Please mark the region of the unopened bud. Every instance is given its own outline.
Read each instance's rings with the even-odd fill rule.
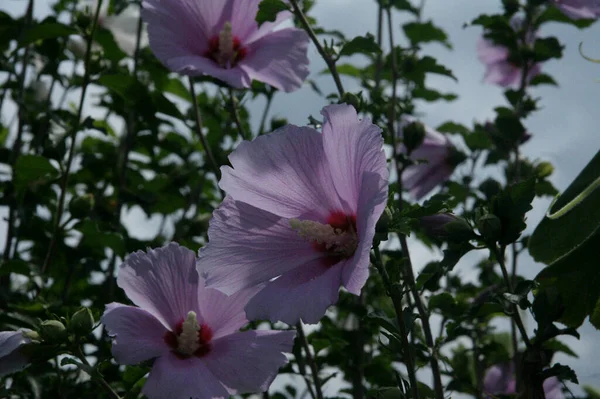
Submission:
[[[74,313],[71,319],[71,328],[73,332],[77,335],[82,336],[86,335],[90,333],[94,325],[94,318],[90,310],[90,309],[84,307]]]
[[[421,227],[422,227],[428,236],[435,238],[446,239],[454,241],[459,241],[468,240],[475,237],[474,236],[471,226],[463,219],[448,213],[440,213],[442,214],[431,215],[422,217],[419,219]]]
[[[553,173],[554,169],[553,165],[551,163],[547,162],[542,162],[538,164],[537,164],[535,168],[536,173],[537,177],[542,179],[548,177]]]
[[[477,222],[477,226],[480,232],[485,239],[491,241],[496,241],[500,237],[502,226],[500,219],[496,216],[492,214],[487,214],[479,218]]]
[[[42,322],[39,329],[40,335],[44,341],[51,343],[60,343],[66,340],[67,336],[68,336],[66,328],[63,323],[57,320],[47,320]]]
[[[82,218],[88,216],[91,211],[95,205],[95,198],[93,194],[89,193],[80,197],[74,197],[69,204],[69,211],[73,217],[78,218]]]
[[[418,122],[412,122],[403,127],[403,142],[409,154],[420,146],[423,142],[426,134],[425,127],[422,123]]]

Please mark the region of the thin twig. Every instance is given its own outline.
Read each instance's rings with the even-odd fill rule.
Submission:
[[[303,330],[302,323],[298,322],[296,327],[298,332],[298,338],[303,346],[307,361],[311,370],[313,377],[313,381],[315,389],[316,399],[323,399],[323,395],[320,381],[319,376],[318,366],[310,351],[309,343]]]
[[[192,98],[192,103],[194,110],[196,125],[197,134],[199,138],[205,152],[206,157],[211,168],[217,179],[221,178],[220,177],[220,170],[207,141],[202,131],[202,121],[199,108],[195,89],[193,80],[190,76],[189,81],[190,90]]]
[[[122,399],[118,394],[108,383],[102,376],[97,373],[93,373],[96,375],[89,375],[94,379],[99,382],[105,388],[112,398],[117,399]],[[89,362],[81,349],[78,345],[75,350],[75,354],[84,364],[90,368],[93,368]]]
[[[399,289],[394,287],[384,266],[379,248],[375,245],[374,249],[375,259],[374,265],[379,272],[382,278],[393,304],[396,316],[396,320],[400,331],[401,339],[401,343],[403,351],[403,361],[406,366],[410,384],[413,399],[419,399],[418,382],[416,376],[416,371],[414,361],[414,353],[408,339],[408,331],[407,331],[403,316],[402,301],[402,293]]]
[[[239,133],[243,140],[248,140],[249,138],[244,128],[239,115],[238,106],[238,102],[233,89],[229,86],[228,91],[230,103],[230,110]]]
[[[64,211],[64,205],[67,191],[68,179],[74,156],[76,144],[76,138],[81,126],[81,119],[85,97],[90,80],[90,70],[89,65],[91,58],[93,40],[97,28],[99,15],[103,0],[98,0],[91,31],[87,39],[87,44],[84,63],[84,74],[81,94],[75,124],[70,134],[71,140],[68,156],[62,179],[59,199],[54,220],[54,227],[50,243],[41,271],[42,273],[46,272],[51,263],[59,234],[60,221]]]
[[[324,49],[307,19],[298,4],[297,0],[290,0],[290,4],[292,5],[293,11],[297,18],[299,19],[305,30],[315,45],[319,53],[325,62],[334,80],[336,87],[341,98],[345,92],[339,74],[337,70],[335,61]]]
[[[259,128],[258,133],[258,135],[261,135],[265,133],[265,126],[268,114],[269,113],[273,98],[275,93],[273,91],[269,91],[266,95],[267,99],[267,101],[264,109]]]

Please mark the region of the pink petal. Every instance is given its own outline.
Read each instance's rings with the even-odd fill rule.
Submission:
[[[313,249],[311,244],[290,227],[288,219],[282,218],[271,213],[234,200],[229,195],[213,214],[208,233],[210,242],[199,252],[198,268],[206,280],[207,287],[214,287],[227,294],[265,282],[303,264],[324,256]]]
[[[251,320],[267,319],[273,322],[280,321],[293,325],[301,319],[303,322],[313,324],[318,322],[324,314],[328,307],[337,301],[339,288],[341,284],[341,276],[345,261],[332,266],[325,266],[320,259],[286,273],[269,284],[255,296],[251,299],[246,307],[247,318]]]
[[[421,147],[429,145],[433,146],[438,145],[443,145],[448,144],[449,140],[445,135],[433,129],[427,125],[424,125],[425,130],[426,134],[423,144],[413,152],[413,156],[414,159],[419,158],[419,156],[414,156],[414,154],[418,154]],[[398,131],[398,136],[403,139],[403,130],[405,126],[409,124],[414,122],[418,122],[418,119],[410,115],[402,115]]]
[[[248,45],[248,55],[240,64],[241,68],[252,78],[266,83],[280,90],[290,92],[300,88],[309,73],[307,52],[309,40],[307,34],[302,30],[294,28],[287,28],[264,35],[263,37]]]
[[[193,76],[205,74],[221,80],[236,88],[249,88],[251,84],[251,79],[245,71],[238,66],[230,69],[222,68],[212,60],[201,56],[191,55],[176,55],[163,62],[172,71]]]
[[[30,363],[29,358],[24,355],[17,350],[15,350],[7,355],[0,358],[0,377],[21,371],[23,369]]]
[[[484,38],[480,38],[477,43],[477,49],[478,57],[481,62],[485,64],[491,64],[508,60],[509,53],[508,49],[504,47],[496,45],[492,42]]]
[[[206,367],[225,385],[236,393],[266,392],[282,366],[286,364],[288,360],[282,352],[291,352],[295,335],[295,331],[248,331],[229,335],[214,341],[211,352],[205,358]]]
[[[261,285],[239,291],[229,296],[215,289],[206,288],[201,285],[199,288],[199,306],[203,322],[210,326],[213,334],[213,339],[217,339],[223,336],[237,332],[241,327],[245,326],[248,322],[244,308],[251,297],[255,295],[262,287]]]
[[[546,399],[564,399],[565,397],[562,391],[562,383],[555,377],[550,377],[545,380],[543,384],[544,391]]]
[[[383,139],[380,128],[375,125],[368,119],[358,120],[358,116],[354,107],[344,104],[326,106],[321,112],[324,117],[323,129],[323,144],[337,193],[347,203],[344,211],[351,214],[356,214],[360,194],[362,190],[361,185],[364,172],[371,172],[379,175],[384,179],[388,180],[388,172],[385,155],[382,149],[383,145]]]
[[[29,359],[19,351],[21,345],[29,343],[30,339],[24,337],[22,331],[2,331],[0,334],[0,377],[20,371],[29,364]]]
[[[221,168],[222,172],[220,187],[235,199],[282,217],[297,218],[309,215],[325,220],[331,212],[341,207],[324,154],[322,136],[313,129],[288,125],[273,133],[258,137],[251,142],[243,141],[229,157],[233,168],[225,166]]]
[[[138,251],[129,255],[119,269],[117,280],[118,285],[124,290],[129,299],[133,301],[136,305],[146,310],[171,329],[186,316],[189,311],[197,311],[198,302],[197,297],[199,277],[195,267],[196,261],[194,252],[175,243],[171,243],[166,246],[145,252]]]
[[[405,178],[406,180],[405,185],[415,199],[419,200],[436,187],[446,181],[451,175],[453,170],[445,161],[437,164],[428,164],[408,167]],[[408,173],[412,168],[419,169],[412,175],[408,175]],[[415,182],[409,184],[408,181]]]
[[[520,69],[511,64],[507,62],[501,62],[489,65],[488,64],[484,77],[484,81],[492,84],[496,84],[502,87],[509,87],[517,85],[520,81],[521,72]]]
[[[250,44],[269,34],[273,32],[274,29],[287,20],[291,19],[294,15],[290,12],[286,11],[282,11],[277,14],[275,21],[271,22],[265,22],[261,24],[259,28],[250,35],[246,37],[245,44]]]
[[[388,190],[388,181],[381,178],[380,174],[369,172],[365,172],[361,184],[361,189],[358,203],[357,226],[357,230],[360,241],[353,258],[344,265],[342,277],[343,284],[349,292],[359,296],[361,290],[369,276],[370,252],[375,231],[376,224],[384,210],[387,202]]]
[[[30,342],[30,340],[24,337],[22,331],[2,331],[0,334],[0,358],[2,358],[13,352],[23,344]]]
[[[113,338],[112,353],[116,361],[121,364],[131,365],[166,354],[170,351],[163,338],[167,330],[152,314],[140,308],[114,303],[107,305],[101,321],[105,326],[109,334]]]
[[[204,359],[193,357],[186,359],[179,359],[172,352],[158,358],[155,362],[147,380],[141,392],[150,399],[192,398],[195,399],[206,399],[229,398],[229,392],[221,383],[206,367],[204,363]]]

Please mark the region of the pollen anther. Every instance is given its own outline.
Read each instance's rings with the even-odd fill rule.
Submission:
[[[329,224],[324,224],[310,220],[301,220],[294,218],[289,221],[291,228],[296,230],[300,236],[308,240],[325,246],[326,252],[346,258],[351,257],[354,253],[358,244],[358,238],[355,230],[351,228],[347,230],[339,228],[335,228]]]
[[[190,356],[199,349],[200,345],[198,341],[198,332],[201,328],[198,322],[196,313],[192,311],[189,311],[185,320],[182,325],[182,330],[181,334],[177,338],[177,342],[178,344],[177,351],[183,355]]]

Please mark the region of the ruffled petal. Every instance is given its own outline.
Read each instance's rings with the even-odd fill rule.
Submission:
[[[388,181],[381,178],[380,174],[369,172],[365,172],[361,184],[361,189],[358,202],[357,225],[357,230],[359,238],[359,244],[352,259],[347,262],[343,269],[342,280],[344,285],[349,292],[358,295],[367,280],[369,275],[370,255],[376,224],[384,210],[387,202],[388,190]]]
[[[0,334],[0,358],[6,356],[14,351],[23,344],[30,342],[30,340],[24,337],[22,331],[2,331]]]
[[[265,282],[303,264],[323,256],[323,254],[314,250],[311,244],[290,227],[288,220],[239,201],[235,201],[228,195],[219,208],[214,211],[208,232],[209,242],[199,253],[198,266],[200,272],[206,280],[207,287],[212,287],[228,294]]]
[[[213,341],[212,350],[204,359],[207,368],[225,385],[236,393],[266,392],[282,366],[288,362],[287,357],[281,352],[291,352],[295,335],[295,331],[248,331],[229,335]]]
[[[291,325],[297,323],[300,319],[306,323],[315,324],[320,320],[329,306],[337,302],[339,289],[342,281],[342,269],[347,261],[343,261],[333,266],[326,266],[320,259],[288,272],[270,283],[250,300],[245,309],[249,320],[267,319],[273,322],[282,321]]]
[[[194,252],[175,243],[171,243],[163,247],[151,250],[146,253],[142,251],[138,251],[129,255],[119,269],[117,280],[118,285],[123,289],[128,297],[138,306],[146,310],[171,329],[184,319],[189,311],[197,311],[198,302],[197,297],[199,276],[196,270],[196,260]]]
[[[245,326],[248,322],[244,308],[251,297],[255,295],[263,286],[261,285],[239,291],[229,296],[215,289],[205,288],[202,284],[199,288],[199,305],[202,321],[208,325],[211,329],[214,339],[237,332],[241,327]]]
[[[307,53],[309,40],[308,35],[302,30],[294,28],[289,28],[273,32],[265,35],[248,46],[248,55],[239,65],[253,79],[261,81],[286,92],[294,91],[301,87],[309,72],[308,66],[309,62]]]
[[[29,364],[29,359],[19,351],[21,345],[29,343],[30,339],[24,337],[22,331],[2,331],[0,334],[0,377],[20,371]]]
[[[169,348],[163,338],[167,330],[164,325],[151,314],[145,310],[135,307],[115,303],[108,304],[101,320],[105,326],[109,334],[113,338],[112,353],[116,361],[121,364],[130,365],[136,364],[146,360],[154,358],[169,352]]]
[[[251,142],[243,141],[229,157],[233,168],[227,166],[221,167],[222,177],[219,186],[237,201],[244,202],[282,217],[295,218],[311,216],[325,222],[331,211],[339,210],[341,205],[336,193],[324,152],[321,134],[312,129],[288,125],[270,134],[256,138]]]
[[[229,398],[229,392],[221,383],[205,366],[203,359],[192,357],[185,359],[177,358],[172,352],[158,358],[154,363],[153,367],[141,392],[150,399],[166,399],[179,398],[210,399]]]
[[[323,144],[337,193],[345,201],[347,206],[344,210],[348,213],[356,214],[360,194],[362,190],[361,185],[364,171],[380,175],[382,179],[388,179],[388,172],[385,155],[383,151],[383,139],[380,128],[375,125],[368,119],[359,120],[356,111],[352,106],[344,104],[325,106],[321,112],[324,117],[323,130]]]

